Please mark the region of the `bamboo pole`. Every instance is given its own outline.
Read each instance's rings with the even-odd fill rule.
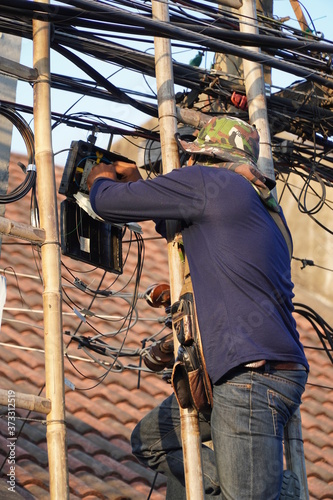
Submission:
[[[243,62],[245,85],[248,103],[250,123],[255,124],[260,134],[260,155],[258,166],[261,172],[266,176],[273,179],[275,178],[271,146],[271,139],[268,118],[264,84],[264,74],[262,65],[244,59]],[[285,444],[285,453],[287,465],[292,471],[296,473],[300,481],[301,487],[301,496],[302,500],[308,500],[308,490],[303,446],[301,441],[302,431],[300,410],[298,409],[295,414],[294,418],[290,419],[284,430]],[[256,7],[256,0],[243,0],[243,5],[240,10],[241,19],[240,28],[240,32],[253,33],[258,34],[257,14]],[[260,48],[252,49],[260,52]]]
[[[184,108],[176,107],[176,116],[178,121],[185,124],[190,125],[196,128],[201,128],[206,125],[211,118],[211,116],[205,114],[193,109]]]
[[[0,234],[8,235],[20,238],[26,240],[30,242],[39,244],[43,242],[45,238],[45,233],[43,229],[37,228],[21,223],[16,222],[8,219],[4,217],[0,217]]]
[[[290,0],[290,3],[293,9],[299,23],[301,30],[305,32],[311,33],[311,29],[310,29],[302,10],[301,5],[300,5],[298,0]]]
[[[163,173],[167,173],[176,168],[180,168],[178,148],[175,138],[177,130],[176,108],[174,94],[173,72],[170,39],[155,37],[154,41],[155,47],[155,65],[157,89],[162,157]],[[201,444],[199,428],[198,414],[195,409],[180,409],[181,427],[186,489],[186,497],[191,500],[203,500],[204,494],[201,461]],[[167,224],[168,248],[168,255],[171,297],[172,301],[177,300],[181,291],[182,281],[182,269],[178,250],[173,238],[177,229],[169,220]],[[153,18],[169,23],[168,1],[152,0],[152,7]],[[174,339],[175,351],[178,345],[177,337],[174,331]]]
[[[17,77],[18,79],[31,82],[35,81],[37,77],[37,73],[36,69],[31,68],[6,58],[0,56],[0,73],[7,74],[13,77]]]
[[[242,6],[243,0],[215,0],[216,2],[217,3],[221,5],[231,7],[237,9],[238,9]]]
[[[52,401],[51,411],[47,416],[47,441],[50,477],[50,499],[65,500],[69,497],[66,440],[64,384],[63,345],[62,338],[60,252],[54,166],[53,159],[51,132],[50,85],[50,24],[34,18],[33,23],[33,64],[39,73],[34,88],[35,157],[37,172],[37,185],[39,201],[41,226],[45,229],[45,241],[41,248],[44,287],[43,296],[45,356],[46,388],[46,397]],[[49,0],[38,0],[42,3],[49,3]]]
[[[51,402],[49,399],[37,396],[30,394],[15,392],[15,408],[19,409],[26,409],[32,411],[39,412],[44,414],[48,414],[51,410]],[[0,405],[4,406],[8,406],[8,390],[0,389]]]
[[[259,170],[267,177],[273,179],[275,178],[272,154],[270,130],[269,128],[265,90],[263,66],[259,63],[243,59],[243,67],[246,93],[247,97],[249,117],[250,123],[255,125],[260,135],[260,157],[258,163]],[[240,15],[240,32],[247,33],[259,34],[257,19],[256,4],[256,0],[243,0],[243,4],[239,11]],[[251,51],[260,53],[259,47],[252,47]]]

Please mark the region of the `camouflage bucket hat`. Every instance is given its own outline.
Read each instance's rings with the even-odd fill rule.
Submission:
[[[210,156],[218,158],[224,161],[237,161],[246,159],[256,164],[259,156],[259,136],[256,128],[250,125],[246,122],[237,118],[225,117],[214,117],[201,129],[196,139],[192,142],[187,142],[178,138],[178,142],[182,149],[190,154],[198,154]]]

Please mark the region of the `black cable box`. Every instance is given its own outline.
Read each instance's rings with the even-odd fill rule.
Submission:
[[[60,204],[61,248],[62,254],[68,256],[73,259],[87,263],[113,273],[120,274],[123,272],[122,252],[122,228],[112,224],[94,219],[73,200],[67,198]]]
[[[68,198],[73,199],[73,195],[79,191],[83,193],[88,193],[86,182],[91,169],[98,162],[110,163],[120,159],[120,161],[133,162],[125,157],[100,148],[90,142],[80,141],[72,141],[70,150],[67,159],[59,189],[59,193],[64,195]]]

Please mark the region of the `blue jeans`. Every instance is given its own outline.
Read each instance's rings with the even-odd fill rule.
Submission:
[[[286,424],[301,403],[301,399],[307,379],[307,371],[266,371],[241,369],[234,371],[213,387],[213,409],[211,415],[199,415],[199,424],[202,442],[213,440],[214,452],[208,446],[203,446],[202,458],[205,499],[242,500],[278,500],[281,488],[283,471],[283,432]],[[186,500],[179,408],[175,398],[172,394],[161,405],[154,409],[138,423],[132,434],[132,445],[133,453],[142,463],[168,476],[166,500]]]

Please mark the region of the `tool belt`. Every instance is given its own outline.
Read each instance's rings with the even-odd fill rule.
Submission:
[[[183,287],[179,300],[171,306],[171,313],[173,326],[180,344],[171,377],[171,383],[173,387],[176,398],[180,407],[185,409],[192,407],[201,412],[206,412],[211,410],[213,402],[211,382],[206,369],[202,348],[200,334],[197,321],[196,312],[191,280],[187,278]]]

